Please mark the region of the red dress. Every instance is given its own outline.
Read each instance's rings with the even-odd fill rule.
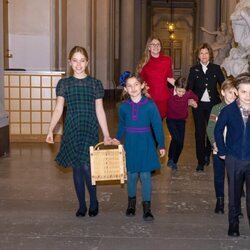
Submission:
[[[160,113],[161,117],[161,118],[165,118],[167,114],[167,104],[169,96],[167,84],[167,78],[172,78],[172,59],[168,56],[161,54],[156,58],[151,56],[149,60],[144,66],[142,69],[140,74],[143,80],[146,82],[149,87],[149,93],[156,104]]]

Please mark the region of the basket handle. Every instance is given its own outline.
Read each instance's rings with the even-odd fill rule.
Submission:
[[[95,145],[94,149],[95,151],[98,147],[99,149],[99,146],[104,145],[104,142],[104,141],[100,142],[99,143]],[[110,145],[105,145],[105,146],[109,147],[107,146],[112,146],[112,147],[116,146],[118,148],[119,145],[116,145],[112,144]]]

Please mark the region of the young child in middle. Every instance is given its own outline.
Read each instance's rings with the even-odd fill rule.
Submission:
[[[183,148],[185,133],[185,123],[188,116],[188,106],[193,106],[191,107],[195,108],[199,105],[197,105],[198,98],[192,91],[187,89],[187,83],[185,78],[180,77],[175,80],[172,78],[167,78],[168,82],[174,86],[174,88],[169,88],[169,94],[170,96],[168,101],[167,120],[166,118],[167,126],[171,136],[171,140],[168,153],[168,160],[167,164],[172,170],[177,171],[177,163]]]
[[[233,77],[230,77],[223,82],[221,86],[221,92],[222,102],[214,106],[211,111],[207,128],[207,134],[213,149],[213,158],[214,180],[214,185],[216,197],[217,200],[214,212],[218,214],[224,214],[224,190],[225,168],[225,161],[218,156],[218,150],[215,142],[214,133],[214,129],[219,115],[222,109],[227,105],[233,102],[236,98],[236,94],[235,81]]]
[[[151,177],[151,171],[155,170],[160,168],[160,163],[152,132],[154,132],[159,149],[160,157],[165,156],[165,148],[164,135],[161,118],[158,110],[154,102],[148,96],[146,83],[138,76],[126,70],[120,77],[120,84],[124,87],[123,94],[122,94],[125,100],[120,104],[119,111],[119,121],[117,133],[113,141],[114,144],[119,144],[122,138],[125,137],[124,146],[126,154],[127,180],[128,202],[128,207],[126,211],[126,216],[135,216],[136,204],[137,182],[140,177],[141,182],[143,206],[143,218],[146,222],[155,219],[151,211],[151,194],[152,190]]]

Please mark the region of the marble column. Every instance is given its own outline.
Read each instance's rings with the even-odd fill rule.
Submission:
[[[201,6],[201,26],[205,27],[206,29],[210,31],[214,31],[218,29],[217,24],[217,14],[216,10],[218,6],[217,0],[203,0],[203,4]],[[215,35],[211,35],[201,31],[201,42],[213,43],[215,39]]]
[[[231,25],[230,17],[233,12],[234,12],[236,4],[240,1],[238,0],[229,0],[231,1],[225,0],[221,0],[221,22],[223,22],[227,24],[227,27],[230,27]]]
[[[4,33],[3,29],[3,25],[0,25],[0,157],[8,154],[9,152],[9,128],[8,115],[5,111],[4,106],[4,59],[3,37]],[[0,0],[0,17],[2,21],[3,19],[3,0]]]
[[[121,55],[120,67],[121,73],[125,70],[133,71],[135,70],[134,59],[134,0],[121,0],[121,30],[120,51],[121,49],[120,57]]]

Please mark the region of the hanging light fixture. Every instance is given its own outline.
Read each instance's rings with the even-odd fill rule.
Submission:
[[[174,22],[173,21],[173,11],[172,0],[170,0],[170,22],[167,22],[167,29],[169,33],[169,36],[170,40],[174,40],[176,37],[174,31],[176,27]]]

